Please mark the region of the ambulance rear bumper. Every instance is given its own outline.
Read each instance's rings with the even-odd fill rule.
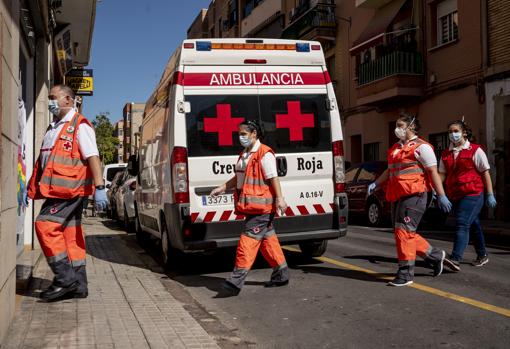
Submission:
[[[330,230],[323,230],[306,232],[286,233],[277,233],[278,239],[282,245],[289,245],[298,243],[304,241],[308,241],[336,239],[343,235],[339,230],[328,229]],[[208,250],[220,248],[235,247],[239,240],[239,236],[235,237],[227,238],[220,238],[212,240],[195,241],[191,242],[185,242],[185,250]]]

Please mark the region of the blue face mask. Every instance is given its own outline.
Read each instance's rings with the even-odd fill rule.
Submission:
[[[249,136],[239,136],[239,140],[242,146],[245,148],[249,147],[251,144],[251,140],[247,137]]]
[[[452,143],[459,143],[462,138],[462,133],[460,132],[451,132],[453,133],[449,133],[449,138]]]
[[[56,116],[59,116],[60,112],[60,108],[58,104],[58,100],[52,100],[50,99],[48,103],[48,108],[50,112],[51,113]]]

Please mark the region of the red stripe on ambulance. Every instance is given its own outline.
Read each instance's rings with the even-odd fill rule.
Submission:
[[[205,223],[211,222],[213,219],[216,213],[217,212],[213,211],[211,212],[207,212],[207,213],[204,218],[203,221]]]
[[[309,213],[305,206],[301,205],[300,205],[298,206],[297,207],[297,208],[301,214],[302,215],[308,215]]]
[[[191,213],[191,223],[197,223],[224,222],[228,221],[241,220],[245,218],[245,216],[241,214],[236,214],[231,210],[221,210],[217,211],[209,211],[202,213],[196,213],[198,212]],[[333,212],[335,210],[336,206],[332,203],[328,205],[317,204],[309,205],[299,205],[292,208],[288,206],[283,216],[277,213],[276,217],[285,217],[304,216],[312,214],[324,214]]]
[[[214,87],[225,86],[278,86],[321,85],[325,85],[327,82],[323,73],[317,72],[260,72],[256,73],[246,72],[219,72],[217,73],[185,73],[183,77],[179,82],[184,86],[210,86]]]
[[[220,218],[220,221],[228,221],[231,215],[232,211],[233,210],[228,210],[223,212]]]

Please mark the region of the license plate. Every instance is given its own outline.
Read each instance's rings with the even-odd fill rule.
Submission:
[[[219,195],[214,197],[212,196],[206,195],[202,196],[202,202],[203,206],[214,206],[229,205],[234,203],[234,198],[233,194],[225,194],[223,195]]]

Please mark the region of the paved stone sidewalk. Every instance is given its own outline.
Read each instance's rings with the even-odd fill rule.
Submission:
[[[34,279],[27,295],[23,296],[21,303],[2,349],[7,348],[123,348],[219,348],[216,342],[165,288],[160,281],[161,275],[148,270],[136,252],[127,246],[121,235],[126,233],[107,228],[97,219],[89,218],[85,228],[87,235],[87,269],[89,281],[89,297],[85,299],[73,299],[50,303],[41,302],[38,298],[39,290],[48,287],[53,276],[46,262],[42,261],[34,274]]]

